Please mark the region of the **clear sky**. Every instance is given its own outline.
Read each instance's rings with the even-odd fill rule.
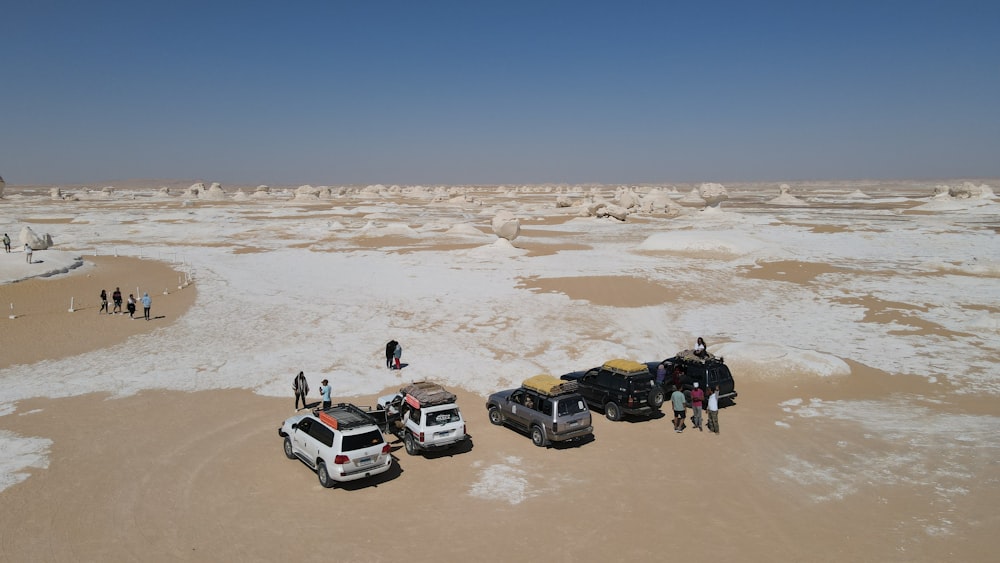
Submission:
[[[1000,177],[1000,1],[645,1],[377,1],[263,2],[253,1],[65,2],[9,0],[0,11],[0,173],[10,185],[84,183],[131,178],[172,178],[255,184],[457,184],[583,182],[615,183],[872,178]]]

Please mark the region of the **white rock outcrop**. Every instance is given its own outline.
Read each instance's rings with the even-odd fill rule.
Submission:
[[[54,187],[50,189],[50,198],[53,200],[63,200],[63,195],[60,187]]]
[[[612,217],[620,221],[625,221],[629,213],[628,209],[616,204],[607,204],[596,211],[595,216],[599,218]]]
[[[0,199],[4,198],[6,184],[2,177],[0,177]]]
[[[707,204],[706,200],[702,198],[698,189],[696,188],[675,202],[686,207],[693,207],[702,208],[706,206]]]
[[[640,199],[631,188],[623,188],[618,195],[618,205],[627,210],[639,207]]]
[[[208,190],[204,190],[199,196],[200,199],[216,201],[221,201],[227,199],[226,193],[219,183],[216,182],[211,184]]]
[[[729,198],[727,190],[723,185],[716,183],[703,183],[698,189],[699,196],[705,201],[707,206],[712,207],[719,207],[721,203]]]
[[[182,197],[187,198],[198,198],[205,189],[204,183],[195,183],[187,188],[182,195]]]
[[[21,245],[27,244],[34,250],[44,250],[50,248],[53,244],[52,238],[49,234],[39,235],[34,232],[29,226],[24,226],[20,232],[19,237]]]
[[[510,211],[501,210],[496,213],[492,220],[492,228],[494,232],[498,237],[511,241],[515,240],[520,235],[520,221]]]
[[[804,201],[796,197],[790,193],[790,186],[787,184],[781,184],[779,188],[779,195],[776,197],[768,201],[769,204],[788,206],[807,206],[808,204]]]
[[[556,199],[556,208],[565,208],[572,207],[572,203],[571,199],[567,196],[563,195],[559,195]]]

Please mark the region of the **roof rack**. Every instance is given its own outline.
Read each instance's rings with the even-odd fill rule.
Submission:
[[[368,413],[353,404],[347,403],[340,403],[325,409],[318,409],[314,412],[321,422],[334,429],[346,430],[364,426],[376,424],[375,419]]]
[[[457,399],[456,395],[448,391],[440,385],[432,382],[421,381],[409,384],[399,390],[403,394],[407,402],[416,408],[452,403]]]
[[[602,367],[618,375],[623,375],[648,374],[649,371],[646,365],[635,361],[624,359],[613,359],[613,360],[606,361]]]
[[[578,391],[578,383],[575,381],[565,381],[548,374],[539,374],[523,381],[522,386],[528,389],[533,390],[547,396],[553,396]]]

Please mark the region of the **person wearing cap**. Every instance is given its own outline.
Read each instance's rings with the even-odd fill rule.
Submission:
[[[704,391],[699,386],[699,382],[694,382],[691,394],[692,416],[692,423],[699,431],[703,431],[702,424],[702,406],[704,398]]]
[[[321,387],[319,389],[322,399],[322,405],[323,410],[329,409],[332,405],[331,394],[331,388],[327,379],[323,379],[321,383]]]

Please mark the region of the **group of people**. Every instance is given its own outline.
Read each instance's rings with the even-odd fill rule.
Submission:
[[[686,427],[686,408],[687,398],[679,386],[675,386],[670,398],[674,414],[673,423],[675,433],[681,433]],[[698,382],[694,382],[690,397],[692,412],[692,423],[699,431],[703,431],[702,422],[703,405],[706,401],[704,390],[700,388]],[[710,431],[719,434],[718,410],[719,406],[719,386],[710,387],[710,394],[707,399],[708,422],[707,426]]]
[[[397,370],[401,369],[401,365],[400,361],[402,352],[402,347],[396,340],[390,340],[386,345],[385,349],[386,363],[387,368]]]
[[[109,308],[109,303],[107,291],[102,289],[100,294],[101,306],[99,313],[112,314],[123,314],[122,309],[123,300],[121,289],[117,286],[112,295],[113,309]],[[141,299],[144,311],[144,316],[145,320],[150,321],[151,299],[146,291]],[[133,318],[136,311],[136,301],[133,295],[129,294],[126,307],[130,318]]]
[[[309,390],[309,384],[302,370],[293,380],[292,388],[295,395],[295,407],[296,411],[300,410],[299,403],[301,403],[303,409],[308,407],[307,398]],[[322,400],[322,409],[326,410],[332,405],[331,394],[331,388],[327,379],[323,379],[319,389]]]
[[[33,264],[33,255],[34,249],[27,243],[25,243],[24,248],[25,257],[28,264]],[[11,240],[8,233],[4,233],[3,237],[3,241],[4,249],[6,253],[11,253]]]

